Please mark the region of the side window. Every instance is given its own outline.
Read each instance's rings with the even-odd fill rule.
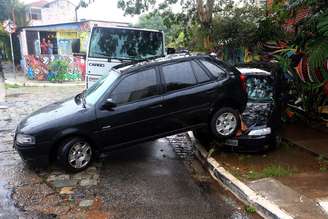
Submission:
[[[226,77],[226,73],[225,71],[215,64],[211,62],[205,60],[201,60],[201,63],[210,71],[213,76],[219,79],[222,79]]]
[[[193,61],[192,63],[193,69],[194,67],[195,74],[199,83],[205,82],[210,80],[210,78],[207,74],[199,65],[199,64]]]
[[[156,78],[156,71],[153,69],[149,69],[129,76],[123,79],[114,90],[109,97],[112,98],[113,102],[119,105],[134,101],[140,100],[148,97],[153,96],[158,94],[158,86]]]
[[[163,66],[163,74],[166,85],[167,91],[171,91],[180,89],[191,86],[197,83],[196,80],[193,70],[191,66],[190,62],[183,62],[179,63]]]

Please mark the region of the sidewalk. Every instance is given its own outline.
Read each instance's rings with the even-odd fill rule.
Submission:
[[[208,153],[202,158],[205,162],[205,167],[209,168],[209,172],[214,172],[213,176],[218,181],[223,184],[239,198],[253,206],[266,218],[284,218],[286,217],[306,219],[311,218],[328,218],[328,134],[322,131],[312,129],[303,125],[289,125],[283,128],[282,137],[287,141],[275,150],[264,154],[247,154],[229,153],[218,150],[208,157]],[[196,143],[196,147],[198,151],[205,150],[202,146]],[[280,211],[286,212],[287,216],[277,216]],[[269,205],[256,201],[263,199],[268,201]],[[269,206],[276,206],[273,208]]]
[[[319,156],[326,157],[324,158],[328,159],[328,134],[322,131],[314,129],[302,124],[288,124],[283,128],[282,133],[282,137],[290,143],[299,147],[301,147]]]

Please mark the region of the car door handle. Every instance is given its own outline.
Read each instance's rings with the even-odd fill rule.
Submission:
[[[162,108],[164,106],[162,104],[158,104],[156,105],[150,106],[150,109]]]

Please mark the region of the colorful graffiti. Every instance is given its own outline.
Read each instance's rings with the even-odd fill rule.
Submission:
[[[26,67],[26,72],[27,76],[30,80],[49,81],[70,81],[85,80],[85,74],[86,68],[85,61],[84,57],[80,56],[73,56],[51,55],[43,55],[39,56],[29,55],[25,55]]]

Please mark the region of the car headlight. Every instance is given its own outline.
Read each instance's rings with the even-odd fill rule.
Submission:
[[[16,137],[16,141],[18,144],[27,145],[31,145],[35,144],[35,137],[30,135],[21,134],[17,134]]]
[[[271,128],[269,127],[265,128],[264,128],[252,130],[247,134],[250,136],[261,136],[271,134]]]

